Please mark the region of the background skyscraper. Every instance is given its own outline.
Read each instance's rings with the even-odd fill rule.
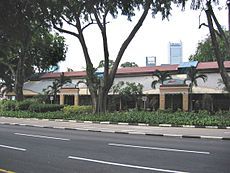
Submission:
[[[172,64],[180,64],[182,61],[182,43],[181,41],[179,42],[173,43],[169,42],[169,63]]]

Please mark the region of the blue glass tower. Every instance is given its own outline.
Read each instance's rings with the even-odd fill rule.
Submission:
[[[180,64],[182,61],[182,42],[177,43],[173,43],[169,42],[169,63],[172,64]]]

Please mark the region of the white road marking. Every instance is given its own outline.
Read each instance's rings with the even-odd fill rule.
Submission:
[[[146,170],[156,171],[160,172],[175,173],[188,173],[186,172],[185,172],[173,170],[162,169],[158,168],[148,167],[133,165],[118,163],[114,162],[110,162],[101,160],[97,160],[85,158],[72,156],[67,157],[70,159],[71,159],[84,161],[97,163],[109,165],[124,167],[131,168]]]
[[[201,154],[210,154],[210,152],[199,151],[183,150],[179,149],[167,148],[151,147],[141,146],[129,145],[123,144],[109,143],[108,145],[110,146],[123,147],[138,148],[143,149],[158,150],[165,151],[180,152],[190,153]]]
[[[10,149],[21,151],[26,151],[26,149],[22,148],[15,147],[4,145],[0,145],[0,147]]]
[[[24,136],[38,138],[50,139],[59,140],[66,141],[70,141],[70,139],[62,138],[60,138],[48,136],[37,135],[27,134],[17,133],[13,133],[16,135]]]

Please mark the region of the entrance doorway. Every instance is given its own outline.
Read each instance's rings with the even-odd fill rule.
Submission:
[[[165,108],[168,109],[172,109],[174,111],[178,111],[176,110],[180,109],[182,110],[183,106],[182,99],[183,98],[182,94],[166,94],[165,97]]]
[[[74,105],[74,95],[65,95],[64,98],[64,104],[67,105]]]

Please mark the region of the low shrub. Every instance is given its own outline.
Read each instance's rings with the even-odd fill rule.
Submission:
[[[92,110],[92,106],[65,106],[63,109],[64,114],[68,115],[73,114],[87,114],[92,113],[93,109]]]
[[[28,109],[29,111],[34,112],[51,112],[60,111],[63,107],[62,105],[54,104],[36,104],[34,103],[30,105]]]
[[[17,106],[17,101],[13,100],[3,100],[5,101],[1,101],[1,105],[0,106],[1,106],[1,110],[6,111],[12,111],[16,110]]]
[[[18,102],[17,104],[17,108],[15,109],[20,110],[28,110],[29,106],[34,103],[34,101],[29,99],[26,99],[26,100]]]

